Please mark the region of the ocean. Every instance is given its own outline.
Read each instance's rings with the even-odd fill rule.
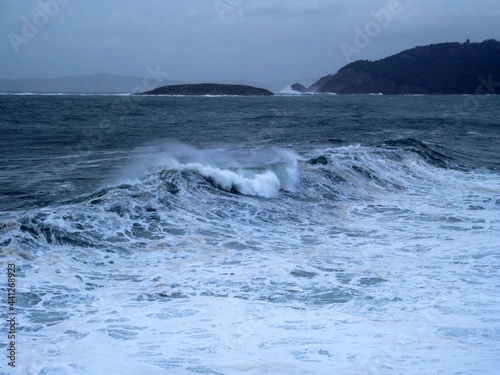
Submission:
[[[2,269],[2,297],[1,373],[6,374],[346,374],[498,374],[500,359],[500,96],[448,96],[318,95],[259,97],[145,97],[121,95],[21,95],[0,95],[0,261]],[[7,269],[15,267],[15,291],[7,291]],[[15,340],[8,340],[8,318],[15,315]],[[11,342],[15,341],[14,363],[8,358]]]

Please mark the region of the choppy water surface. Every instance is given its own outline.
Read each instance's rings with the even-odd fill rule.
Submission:
[[[480,98],[474,112],[455,113],[466,97],[319,96],[259,98],[118,97],[108,96],[5,96],[0,96],[1,157],[0,164],[0,239],[2,264],[16,263],[18,270],[16,307],[19,311],[18,372],[25,374],[168,374],[495,374],[500,365],[500,216],[499,97]]]

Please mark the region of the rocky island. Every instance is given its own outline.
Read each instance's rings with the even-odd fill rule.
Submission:
[[[307,92],[307,88],[301,84],[297,83],[291,85],[292,90],[296,91],[297,92],[303,93]]]
[[[307,89],[305,93],[367,94],[373,93],[392,94],[500,94],[500,83],[500,42],[493,40],[487,40],[481,43],[445,43],[413,48],[392,56],[376,61],[357,61],[347,65],[334,74],[323,77]],[[299,85],[295,91],[304,91]]]
[[[265,89],[251,86],[243,85],[215,84],[184,84],[182,85],[173,85],[160,87],[153,90],[137,94],[138,95],[179,95],[202,96],[207,95],[222,96],[226,95],[237,96],[271,96],[275,94]]]

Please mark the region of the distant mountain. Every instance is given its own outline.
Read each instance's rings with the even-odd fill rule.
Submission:
[[[151,77],[145,82],[144,78],[129,76],[123,76],[99,73],[97,74],[78,76],[71,76],[47,79],[35,78],[11,79],[0,79],[0,92],[14,92],[59,93],[129,93],[133,91],[143,91],[150,88],[159,86],[166,83],[182,83],[178,81],[169,81],[155,82]]]
[[[246,85],[213,84],[185,84],[183,85],[173,85],[161,87],[153,90],[138,94],[139,95],[226,95],[249,96],[271,96],[275,94],[265,89],[255,87]]]
[[[500,42],[493,40],[487,40],[481,43],[445,43],[413,48],[377,61],[357,61],[347,65],[341,69],[336,74],[323,77],[307,89],[307,92],[320,93],[355,94],[381,93],[386,94],[482,94],[491,93],[500,94],[500,83],[494,84],[500,81]]]

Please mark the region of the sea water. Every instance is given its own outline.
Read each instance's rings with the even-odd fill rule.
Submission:
[[[177,97],[2,95],[0,99],[0,261],[6,284],[8,263],[16,265],[16,368],[10,367],[2,354],[1,373],[50,374],[497,374],[500,367],[500,98],[496,96],[357,96]],[[1,350],[7,354],[7,291],[3,289]]]

